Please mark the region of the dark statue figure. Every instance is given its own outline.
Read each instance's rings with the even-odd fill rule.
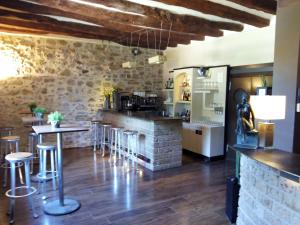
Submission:
[[[241,103],[237,104],[237,123],[236,130],[237,138],[237,142],[236,146],[238,147],[245,148],[258,148],[258,143],[259,141],[258,136],[258,132],[255,128],[255,119],[253,111],[248,101],[249,101],[249,96],[244,95],[241,100]]]
[[[237,107],[237,124],[236,133],[245,137],[246,133],[255,129],[255,125],[254,121],[255,119],[253,111],[250,105],[247,100],[247,97],[244,96],[242,99],[242,103],[238,104]]]

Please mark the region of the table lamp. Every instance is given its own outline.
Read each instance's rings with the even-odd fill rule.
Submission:
[[[257,128],[259,132],[259,139],[260,137],[259,146],[262,147],[269,147],[273,146],[273,141],[274,125],[273,120],[280,120],[285,119],[286,96],[267,95],[263,96],[252,95],[250,98],[250,104],[254,113],[255,118],[263,121],[258,121]]]

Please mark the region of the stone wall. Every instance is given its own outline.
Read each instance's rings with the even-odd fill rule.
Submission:
[[[1,106],[0,115],[0,126],[13,126],[17,128],[16,133],[21,135],[23,147],[26,143],[27,131],[21,121],[21,111],[27,110],[27,104],[34,101],[40,106],[45,107],[49,112],[57,110],[65,114],[65,123],[76,123],[87,125],[94,116],[103,103],[103,87],[116,86],[122,90],[129,91],[144,91],[159,92],[162,87],[162,65],[151,65],[147,64],[147,58],[155,54],[154,50],[142,49],[142,55],[134,57],[130,48],[104,41],[88,41],[81,39],[58,39],[42,37],[28,37],[22,36],[0,35],[0,57],[2,61],[0,75],[0,102]],[[86,146],[91,144],[88,132],[84,134],[66,134],[64,138],[65,147]],[[122,62],[136,60],[138,65],[132,69],[121,69]],[[13,58],[12,62],[7,62],[7,57]]]
[[[237,225],[300,225],[300,184],[280,176],[280,172],[249,158],[242,154],[241,161],[241,168],[240,172],[241,178],[241,185],[239,203]]]
[[[137,160],[139,164],[153,171],[157,171],[182,166],[182,120],[155,120],[139,118],[138,116],[127,115],[120,113],[100,112],[101,116],[104,120],[126,129],[138,131],[139,135],[138,139],[139,151],[137,152],[141,155],[146,158]]]

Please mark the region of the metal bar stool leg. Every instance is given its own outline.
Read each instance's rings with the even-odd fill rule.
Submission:
[[[24,181],[22,172],[21,167],[19,162],[18,164],[18,170],[20,179],[20,183],[23,184],[24,184]],[[19,143],[17,140],[16,145],[16,152],[19,152]]]
[[[106,134],[105,129],[103,126],[101,130],[102,130],[102,139],[101,143],[102,147],[101,145],[102,151],[102,157],[106,156],[105,155],[105,147],[106,147],[105,143],[106,139]]]
[[[27,190],[29,201],[30,207],[33,214],[34,219],[35,218],[39,217],[38,216],[35,211],[32,197],[30,194],[31,181],[30,180],[30,163],[27,159],[27,161],[25,161],[25,172],[26,186],[28,187]],[[32,158],[31,162],[33,160]]]
[[[38,176],[42,177],[40,176],[42,176],[41,171],[42,173],[43,158],[42,154],[42,150],[39,150],[39,157],[40,155],[39,160],[39,169]],[[40,195],[41,191],[41,183],[39,180],[38,185],[38,192]]]
[[[93,124],[94,139],[94,149],[92,150],[96,151],[97,150],[98,138],[98,133],[97,124]]]
[[[3,189],[6,188],[7,184],[7,180],[8,170],[7,168],[4,168],[4,174],[3,185]],[[7,152],[8,148],[8,143],[5,143],[5,155],[9,154],[8,153],[8,150]]]
[[[31,152],[34,156],[34,143],[33,138],[32,136],[28,136],[28,152]],[[31,160],[30,163],[30,174],[33,174],[33,162],[35,161]]]
[[[110,162],[111,160],[113,155],[114,145],[113,147],[115,140],[114,142],[115,134],[114,130],[111,129],[109,132],[110,132],[110,137],[111,135],[110,141],[110,145],[109,143],[110,149],[109,147],[110,153]]]
[[[50,152],[51,160],[51,173],[53,178],[52,181],[53,186],[53,190],[56,190],[56,181],[55,176],[56,178],[55,162],[54,151],[52,151]]]
[[[42,173],[42,177],[46,178],[44,180],[43,178],[42,187],[43,199],[46,199],[45,192],[46,194],[46,183],[47,171],[46,173],[47,169],[47,151],[43,151],[43,158]]]
[[[11,173],[10,178],[11,176],[11,191],[12,195],[16,196],[15,195],[16,182],[15,173],[15,164],[13,161],[11,164],[10,162]],[[10,198],[9,205],[9,222],[10,224],[14,223],[14,218],[15,202],[15,198]]]

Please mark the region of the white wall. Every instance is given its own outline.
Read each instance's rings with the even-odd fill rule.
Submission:
[[[205,41],[193,41],[188,45],[180,45],[175,48],[168,48],[165,52],[167,58],[167,62],[164,66],[164,74],[165,78],[168,77],[168,71],[174,68],[189,66],[196,66],[203,65],[208,66],[228,64],[232,66],[265,63],[274,62],[275,25],[275,18],[272,18],[271,25],[265,28],[256,28],[248,29],[242,32],[228,32],[229,34],[219,38],[212,38],[208,37]]]

